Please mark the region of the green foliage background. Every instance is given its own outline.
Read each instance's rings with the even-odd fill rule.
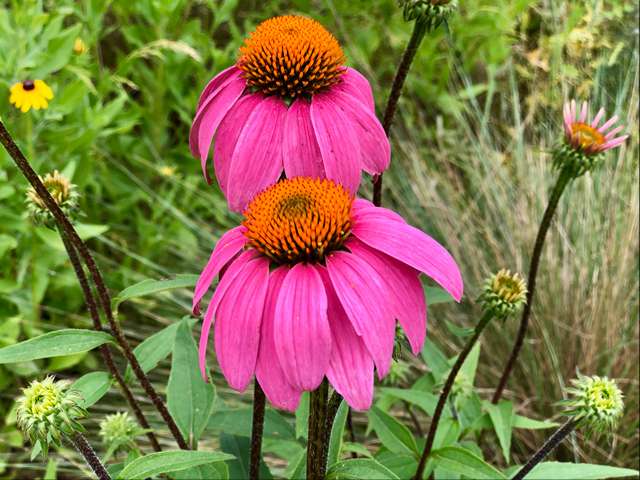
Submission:
[[[430,307],[430,338],[452,355],[462,342],[446,326],[471,327],[479,312],[473,301],[484,277],[502,266],[525,272],[531,247],[553,177],[548,151],[561,133],[561,104],[566,97],[588,98],[623,117],[633,135],[625,147],[607,156],[604,168],[576,182],[563,201],[545,251],[531,333],[508,394],[524,415],[549,418],[558,412],[553,405],[576,370],[619,378],[626,396],[627,412],[613,443],[582,439],[558,452],[559,458],[637,467],[638,451],[638,10],[636,2],[588,0],[572,1],[464,0],[449,26],[426,38],[410,74],[393,133],[393,166],[385,178],[384,202],[447,245],[462,266],[467,294],[461,307],[450,303]],[[289,11],[316,17],[338,36],[351,64],[370,78],[380,114],[400,55],[411,32],[394,0],[338,0],[106,1],[13,1],[0,5],[0,116],[41,175],[58,168],[72,178],[81,193],[80,230],[94,251],[113,293],[146,278],[166,278],[199,271],[220,233],[236,223],[216,186],[208,187],[188,149],[188,130],[200,91],[210,77],[233,62],[244,35],[262,19]],[[0,347],[61,327],[89,327],[89,322],[75,278],[55,233],[31,224],[25,210],[25,182],[3,150],[0,154]],[[82,354],[0,368],[0,475],[19,475],[28,466],[11,407],[20,387],[47,370],[71,377],[99,368],[97,356]],[[189,290],[183,289],[123,304],[118,318],[135,343],[189,313]],[[513,322],[495,326],[485,335],[477,382],[490,392],[509,352],[516,326]],[[56,94],[47,110],[22,114],[8,103],[10,85],[25,78],[43,78]],[[521,462],[544,435],[529,431],[514,438],[514,455]],[[238,407],[251,398],[231,393],[216,372],[219,408]],[[424,371],[424,365],[407,357],[409,376],[396,382],[405,387]],[[123,406],[113,391],[96,411],[109,413]],[[153,372],[156,386],[167,386],[169,361]],[[213,416],[203,442],[219,429],[224,416]],[[77,36],[85,42],[88,51],[77,55],[73,49]],[[485,451],[486,458],[500,464],[498,452]],[[355,417],[364,428],[366,416]],[[371,191],[365,180],[362,195]]]

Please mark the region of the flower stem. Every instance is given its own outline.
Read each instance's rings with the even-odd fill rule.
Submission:
[[[58,226],[63,231],[86,265],[96,288],[99,302],[108,321],[111,331],[144,390],[164,420],[181,449],[189,449],[178,428],[160,396],[159,396],[141,367],[121,329],[115,320],[111,307],[111,299],[99,270],[89,250],[69,220],[49,193],[32,167],[5,127],[2,121],[0,121],[0,141],[18,167],[40,197],[55,219]]]
[[[473,335],[467,342],[457,359],[449,374],[441,393],[431,422],[424,449],[415,475],[413,480],[421,480],[426,466],[426,462],[432,450],[435,437],[440,419],[455,380],[467,357],[480,336],[483,330],[493,317],[491,310],[484,313],[474,331]]]
[[[566,423],[559,428],[542,446],[531,458],[512,478],[512,480],[521,480],[539,463],[565,439],[575,428],[578,422],[573,419],[569,419]]]
[[[315,391],[311,392],[309,417],[308,424],[307,468],[307,480],[324,480],[326,466],[323,464],[325,441],[325,424],[327,413],[328,382],[325,378],[320,385]]]
[[[162,450],[157,439],[150,426],[139,405],[114,362],[112,354],[109,346],[105,345],[100,348],[100,352],[108,369],[118,384],[124,396],[142,428],[147,430],[147,436],[154,450],[158,452]],[[79,282],[93,322],[94,329],[98,331],[103,331],[102,325],[97,307],[96,302],[79,258],[75,249],[62,229],[58,228],[59,232],[66,250]]]
[[[325,469],[328,468],[327,462],[329,449],[328,447],[336,414],[344,398],[336,391],[334,391],[330,398],[328,403],[325,424],[325,433],[323,455],[322,463]]]
[[[549,202],[543,216],[537,235],[531,259],[527,284],[528,288],[526,300],[521,318],[520,324],[515,343],[500,380],[492,398],[492,403],[497,404],[501,397],[507,382],[524,342],[527,330],[532,308],[536,285],[536,279],[545,240],[560,199],[567,185],[573,177],[568,170],[561,170],[550,197]]]
[[[265,395],[256,378],[254,385],[254,390],[253,413],[251,438],[249,478],[252,480],[258,480],[259,474],[264,423],[265,409]]]
[[[80,433],[76,433],[72,436],[68,438],[77,450],[84,458],[87,464],[92,470],[99,480],[110,480],[111,478],[100,460],[93,449],[84,436]]]
[[[412,34],[398,66],[387,102],[382,124],[385,132],[389,137],[390,130],[397,108],[398,102],[402,92],[406,78],[409,72],[412,63],[427,30],[423,22],[415,21]],[[373,177],[373,203],[377,206],[381,206],[382,184],[382,173]]]

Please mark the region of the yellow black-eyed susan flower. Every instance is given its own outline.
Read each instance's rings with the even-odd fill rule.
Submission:
[[[10,103],[14,105],[24,113],[33,108],[37,110],[48,108],[48,101],[54,97],[52,89],[42,80],[27,80],[17,83],[12,86],[10,90]]]

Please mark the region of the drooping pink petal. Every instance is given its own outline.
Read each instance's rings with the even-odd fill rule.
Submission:
[[[611,140],[607,142],[601,147],[601,151],[605,151],[616,147],[620,145],[625,142],[629,135],[625,135]]]
[[[327,298],[321,278],[314,265],[299,263],[289,270],[281,286],[275,308],[274,337],[276,351],[282,369],[290,384],[298,390],[313,390],[319,386],[327,372],[332,348],[331,335],[327,314]]]
[[[210,80],[201,93],[196,111],[198,111],[205,102],[211,93],[213,92],[225,83],[234,76],[240,76],[242,72],[238,69],[236,65],[232,65],[219,73]]]
[[[325,268],[319,268],[327,294],[329,323],[331,328],[332,340],[332,349],[331,358],[327,372],[327,377],[336,391],[342,395],[350,406],[357,410],[366,410],[370,408],[373,396],[374,372],[374,363],[361,338],[357,335],[334,290],[327,272]]]
[[[255,257],[255,251],[249,250],[239,255],[230,265],[222,278],[213,295],[206,310],[201,329],[199,344],[199,366],[203,377],[206,381],[206,354],[210,330],[218,305],[231,285],[247,263]]]
[[[207,169],[207,162],[212,140],[220,123],[227,113],[241,96],[246,86],[244,78],[234,76],[211,94],[200,108],[193,122],[190,133],[190,147],[193,155],[200,158],[202,170],[207,182],[211,182]]]
[[[400,215],[393,211],[385,208],[377,207],[367,199],[357,198],[353,200],[351,212],[353,221],[357,221],[358,219],[368,215],[384,216],[390,220],[406,223],[406,222]]]
[[[616,133],[617,134],[624,129],[624,126],[621,125],[617,127],[608,132],[605,136],[606,141],[607,140],[610,140],[615,137]]]
[[[419,272],[403,263],[397,261],[389,256],[367,246],[352,236],[346,244],[353,254],[361,258],[378,272],[381,278],[385,281],[390,307],[406,333],[414,355],[418,355],[421,351],[425,341],[426,331],[427,312],[424,292],[419,277]]]
[[[395,322],[394,315],[388,304],[388,292],[385,288],[385,283],[376,270],[359,257],[350,253],[338,251],[327,256],[326,260],[327,268],[331,282],[343,308],[349,318],[356,333],[361,337],[377,368],[379,378],[383,377],[388,373],[391,363],[395,332]]]
[[[359,72],[352,68],[347,67],[341,77],[341,81],[332,88],[346,93],[358,99],[367,107],[369,111],[375,115],[375,107],[374,98],[371,86],[367,79]]]
[[[254,109],[246,123],[236,143],[228,176],[227,197],[230,209],[234,211],[242,211],[256,194],[277,181],[283,169],[282,148],[282,139],[287,108],[284,102],[278,97],[264,97],[260,103]]]
[[[373,113],[367,109],[365,105],[356,99],[352,95],[337,91],[331,91],[326,94],[331,96],[334,103],[345,112],[347,120],[350,121],[352,127],[359,141],[360,147],[362,167],[367,173],[373,174],[377,174],[381,173],[388,168],[390,160],[390,146],[389,141],[379,121]]]
[[[592,129],[593,128],[596,128],[598,125],[605,112],[604,108],[601,108],[598,112],[591,124]]]
[[[215,312],[214,339],[216,355],[220,368],[228,383],[234,389],[242,393],[252,379],[255,369],[260,341],[261,324],[269,276],[269,260],[264,257],[256,257],[248,262],[229,286],[221,300]]]
[[[311,103],[305,99],[296,99],[287,111],[283,137],[283,158],[284,168],[287,178],[293,178],[299,176],[304,176],[314,178],[324,178],[325,174],[320,149],[317,142],[311,119]]]
[[[269,279],[268,291],[266,297],[261,329],[258,359],[256,366],[256,377],[268,400],[274,405],[288,411],[295,411],[299,403],[301,392],[290,385],[283,371],[277,356],[274,335],[275,306],[280,289],[288,268],[280,267],[271,272]]]
[[[247,229],[241,225],[228,231],[220,237],[205,267],[199,277],[195,287],[192,306],[193,315],[199,315],[199,305],[200,301],[207,291],[215,278],[226,264],[243,248],[247,241],[244,233]]]
[[[461,298],[463,293],[463,283],[459,269],[454,259],[445,248],[429,236],[415,227],[395,221],[390,220],[384,216],[368,215],[353,222],[352,233],[366,244],[426,274],[452,295],[458,302]]]
[[[335,103],[327,92],[313,95],[311,106],[311,118],[316,138],[322,155],[325,172],[327,177],[349,190],[352,194],[356,194],[360,181],[361,159],[360,144],[355,131],[344,110]]]
[[[616,114],[607,121],[602,126],[597,129],[601,133],[605,133],[607,129],[611,127],[613,125],[618,121],[618,117]]]
[[[228,193],[228,180],[234,151],[239,137],[245,125],[256,107],[263,99],[262,95],[258,94],[250,94],[242,97],[238,101],[225,117],[221,123],[216,135],[214,145],[214,162],[215,174],[220,188],[226,196]]]
[[[587,118],[588,112],[588,104],[587,102],[583,102],[582,107],[580,114],[579,122],[581,123],[585,123]]]

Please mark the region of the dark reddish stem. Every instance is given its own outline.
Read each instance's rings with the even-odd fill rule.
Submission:
[[[88,465],[99,480],[112,480],[104,466],[87,440],[81,433],[77,433],[72,436],[69,439],[76,449],[83,457]]]
[[[326,465],[323,464],[324,456],[325,441],[326,437],[325,432],[327,408],[328,384],[326,378],[315,391],[311,392],[308,425],[307,467],[307,480],[324,480]]]
[[[254,392],[253,413],[250,454],[250,466],[249,479],[256,480],[259,478],[259,474],[261,455],[262,440],[263,436],[265,412],[265,395],[256,378],[254,385]]]
[[[144,390],[164,420],[181,449],[188,449],[188,446],[160,396],[157,393],[146,375],[142,369],[120,327],[115,320],[111,307],[111,299],[99,270],[90,252],[69,220],[49,193],[34,170],[1,121],[0,122],[0,141],[18,167],[42,200],[55,219],[58,226],[64,233],[86,265],[96,288],[100,304],[109,324],[111,331]]]

